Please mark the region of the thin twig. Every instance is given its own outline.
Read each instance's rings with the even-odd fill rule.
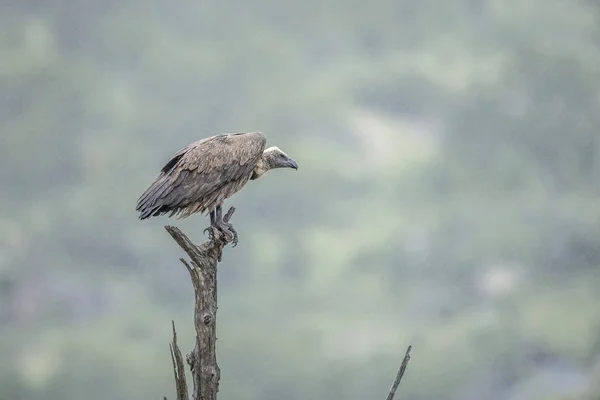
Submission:
[[[223,218],[223,221],[227,223],[230,220],[234,213],[236,209],[233,206],[229,208],[227,212]]]
[[[178,346],[177,341],[177,336],[174,321],[172,321],[173,333],[173,340],[170,345],[170,349],[173,365],[174,372],[174,376],[176,388],[177,400],[189,400],[188,391],[183,360],[182,354]]]
[[[404,374],[411,357],[410,354],[413,345],[409,345],[406,352],[403,360],[398,371],[395,379],[391,387],[386,400],[393,400],[394,396],[402,378]]]

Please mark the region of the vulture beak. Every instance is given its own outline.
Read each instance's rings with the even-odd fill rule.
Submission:
[[[288,157],[287,166],[296,170],[298,169],[298,165],[296,161]]]

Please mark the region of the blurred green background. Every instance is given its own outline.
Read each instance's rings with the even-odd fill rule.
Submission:
[[[191,282],[178,258],[184,255],[162,226],[174,223],[200,243],[208,218],[138,220],[134,203],[173,153],[188,143],[221,132],[260,131],[300,163],[299,171],[276,171],[251,184],[225,205],[238,208],[233,221],[241,239],[237,248],[226,248],[219,270],[218,358],[222,373],[220,396],[222,400],[384,399],[408,344],[414,344],[413,357],[398,393],[397,399],[533,400],[542,399],[600,400],[600,5],[597,1],[531,0],[430,0],[320,1],[0,0],[0,400],[157,399],[175,396],[169,346],[172,318],[177,325],[183,352],[193,345]]]

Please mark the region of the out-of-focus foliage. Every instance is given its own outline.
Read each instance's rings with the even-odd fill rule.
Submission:
[[[400,390],[404,399],[598,399],[600,362],[600,3],[589,1],[527,0],[264,1],[24,1],[0,0],[0,200],[0,399],[154,399],[174,393],[168,347],[171,318],[176,321],[184,349],[192,347],[192,292],[178,249],[161,226],[176,223],[201,242],[206,219],[137,221],[134,201],[152,180],[167,157],[187,143],[215,133],[260,130],[301,164],[298,172],[277,171],[250,185],[232,201],[241,244],[225,252],[220,268],[218,354],[222,374],[220,398],[243,400],[384,398],[407,344],[414,344],[413,358]]]

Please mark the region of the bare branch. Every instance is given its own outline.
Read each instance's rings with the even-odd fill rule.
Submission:
[[[184,366],[182,354],[177,344],[177,338],[174,321],[172,321],[173,331],[173,340],[170,346],[170,350],[173,364],[174,372],[174,376],[176,387],[177,400],[188,400],[189,398]]]
[[[233,215],[235,211],[235,207],[231,206],[223,218],[224,222],[229,222],[229,221]]]
[[[407,349],[403,360],[398,371],[395,379],[391,387],[386,400],[393,400],[397,389],[404,374],[411,357],[410,354],[413,345],[409,345]]]

